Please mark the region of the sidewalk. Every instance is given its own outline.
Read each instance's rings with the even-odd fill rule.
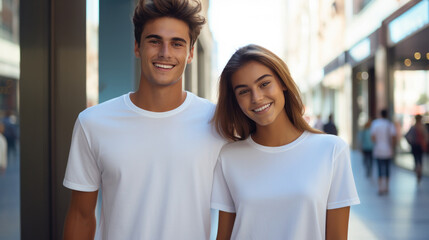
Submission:
[[[16,159],[10,159],[8,166],[5,173],[0,175],[0,240],[20,240],[20,177],[19,173],[20,165],[19,157]]]
[[[418,240],[429,239],[429,177],[424,177],[418,186],[414,172],[391,164],[390,191],[388,195],[384,196],[378,196],[377,175],[376,174],[377,167],[374,161],[373,174],[371,178],[366,178],[360,152],[356,151],[351,151],[352,165],[358,193],[361,201],[360,205],[351,207],[349,230],[349,239],[353,240],[358,239],[373,240],[377,239],[400,240]],[[402,162],[409,161],[402,159]]]
[[[400,153],[396,155],[395,162],[397,165],[405,169],[411,170],[411,172],[414,168],[414,164],[415,166],[413,155],[410,153]],[[429,154],[423,154],[423,175],[428,176],[429,176]]]

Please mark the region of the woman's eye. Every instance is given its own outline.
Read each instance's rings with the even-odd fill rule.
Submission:
[[[263,87],[265,87],[271,83],[268,81],[266,82],[264,82],[260,85]]]
[[[247,93],[249,91],[247,90],[240,90],[238,93],[238,95],[242,95]]]

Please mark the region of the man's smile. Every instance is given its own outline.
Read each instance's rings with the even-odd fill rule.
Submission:
[[[168,64],[154,63],[153,65],[158,68],[165,69],[172,69],[175,65]]]

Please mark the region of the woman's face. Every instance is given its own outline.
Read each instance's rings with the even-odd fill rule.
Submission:
[[[285,89],[276,75],[271,69],[262,64],[255,61],[250,61],[244,65],[232,75],[232,86],[235,96],[240,107],[244,114],[254,121],[258,126],[267,126],[277,121],[279,115],[287,116],[284,109],[285,101],[283,92]]]

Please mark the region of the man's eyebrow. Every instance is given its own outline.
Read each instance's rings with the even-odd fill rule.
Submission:
[[[173,41],[177,41],[182,42],[186,44],[187,44],[187,41],[185,39],[177,37],[172,38]]]
[[[146,35],[145,39],[156,38],[154,39],[162,40],[162,37],[158,35],[154,34],[151,34],[147,36]],[[186,44],[187,44],[187,41],[185,39],[178,37],[174,37],[173,36],[172,41],[177,41],[182,42]]]
[[[146,35],[145,39],[153,38],[161,40],[163,38],[161,36],[153,34],[151,34],[147,36]]]
[[[265,74],[261,76],[254,81],[254,83],[256,83],[262,80],[266,77],[272,77],[272,75],[270,74]],[[234,91],[238,88],[245,87],[247,87],[247,85],[238,85],[234,87],[233,91]]]

